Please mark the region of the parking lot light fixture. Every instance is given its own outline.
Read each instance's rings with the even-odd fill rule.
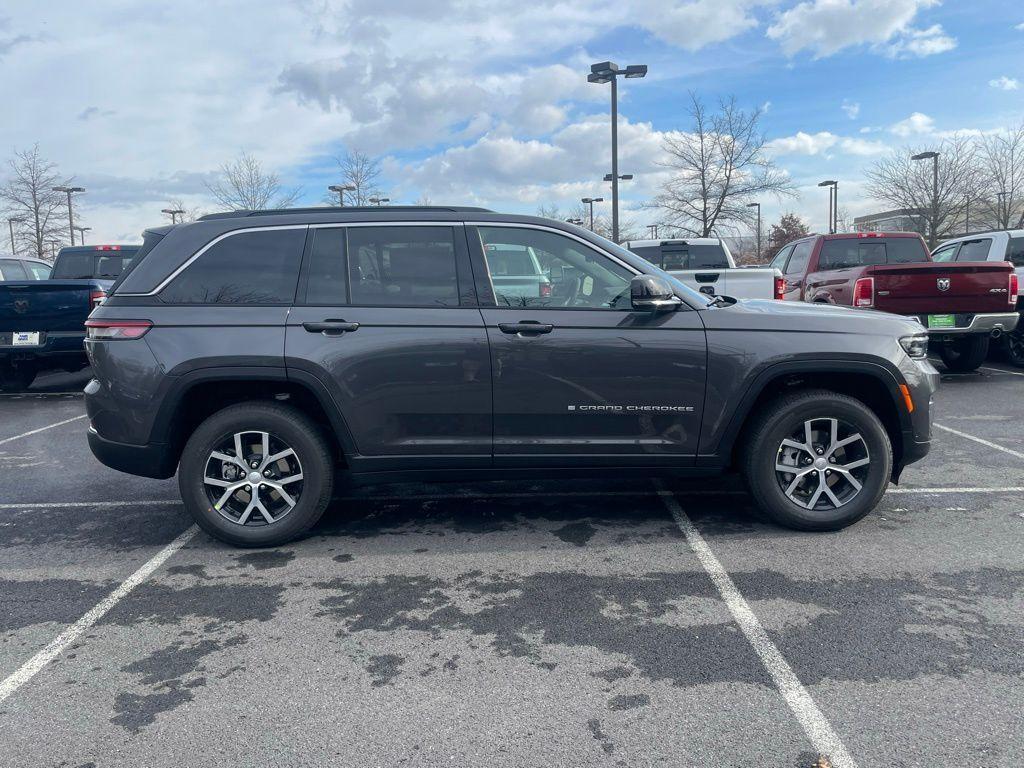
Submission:
[[[84,188],[76,186],[57,186],[52,188],[52,191],[66,193],[67,197],[69,220],[69,230],[72,247],[75,243],[74,238],[74,230],[72,203],[72,194],[85,192]]]
[[[819,183],[818,187],[830,187],[829,196],[828,229],[830,234],[834,234],[837,229],[837,192],[838,182],[835,180],[827,180]]]
[[[758,202],[752,202],[747,204],[747,207],[752,207],[757,209],[756,238],[757,260],[759,264],[761,260],[761,204]]]
[[[390,198],[384,197],[369,197],[369,202],[375,205],[380,206],[390,202]]]
[[[91,227],[74,226],[74,228],[79,234],[80,244],[85,246],[85,232],[91,231]]]
[[[177,223],[177,216],[184,214],[184,210],[180,209],[174,209],[166,208],[161,210],[161,212],[170,216],[172,221],[172,225]]]
[[[938,193],[938,161],[939,153],[935,151],[925,151],[911,156],[911,160],[917,161],[931,159],[933,163],[933,181],[929,246],[933,249],[937,246]]]
[[[620,69],[616,63],[609,61],[593,64],[587,82],[600,84],[611,83],[611,140],[612,168],[610,178],[612,185],[612,240],[617,243],[619,239],[619,208],[618,185],[620,178],[618,171],[618,144],[617,125],[618,119],[617,96],[617,80],[620,76],[633,79],[646,77],[647,71],[647,65],[629,65],[624,69]]]
[[[591,231],[594,231],[594,218],[593,205],[597,202],[603,202],[604,199],[600,197],[594,198],[587,197],[581,199],[581,202],[589,206],[589,227]]]
[[[356,191],[356,186],[349,184],[344,185],[332,185],[328,187],[329,191],[337,193],[339,198],[339,207],[344,207],[345,204],[344,199],[344,192],[352,192]]]
[[[16,244],[14,230],[14,224],[21,224],[25,223],[25,219],[16,217],[8,218],[11,244],[11,255],[16,256]]]

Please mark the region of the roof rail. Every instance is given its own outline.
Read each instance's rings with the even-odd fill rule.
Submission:
[[[199,221],[259,216],[298,214],[349,213],[421,212],[457,213],[461,212],[492,213],[493,211],[481,207],[461,206],[322,206],[314,207],[255,210],[240,210],[209,214],[199,217]]]

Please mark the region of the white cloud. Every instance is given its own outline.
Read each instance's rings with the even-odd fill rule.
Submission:
[[[811,134],[801,131],[794,135],[775,139],[767,143],[766,148],[774,154],[779,155],[795,154],[810,155],[816,155],[824,152],[835,145],[840,138],[829,132],[820,132]]]
[[[942,53],[955,48],[957,44],[956,39],[945,34],[941,25],[936,24],[926,29],[908,29],[906,33],[895,40],[886,50],[887,55],[894,58],[903,58],[922,57]]]
[[[863,156],[871,156],[883,154],[889,151],[891,147],[883,142],[866,140],[857,138],[843,138],[840,143],[841,149],[850,155]]]
[[[935,25],[923,31],[910,26],[920,10],[935,6],[939,0],[805,0],[778,14],[767,30],[767,37],[777,40],[788,57],[807,49],[816,58],[830,56],[848,47],[866,45],[878,48],[887,44],[886,52],[890,55],[915,55],[922,56],[947,50],[955,44],[954,40],[943,34],[940,25]]]
[[[998,78],[989,81],[989,86],[1000,90],[1009,91],[1019,89],[1020,85],[1018,80],[1004,75]]]
[[[846,114],[849,119],[856,119],[859,115],[861,104],[858,102],[852,102],[846,99],[845,98],[841,106],[842,111]]]
[[[934,119],[929,116],[919,112],[914,112],[909,117],[890,126],[890,131],[894,134],[901,137],[909,137],[915,135],[932,133],[934,130]]]
[[[770,0],[692,0],[688,3],[675,0],[634,0],[634,2],[618,4],[628,9],[631,20],[660,39],[691,52],[731,38],[757,26],[757,21],[751,12],[759,5],[769,4]]]
[[[1024,31],[1024,22],[1015,25],[1014,29],[1020,31]]]

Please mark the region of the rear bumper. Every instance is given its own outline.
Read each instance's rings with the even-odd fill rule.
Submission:
[[[955,315],[957,326],[949,328],[932,328],[927,330],[932,337],[958,336],[976,334],[990,334],[994,331],[1011,332],[1016,328],[1020,317],[1019,313],[1015,311],[1010,311],[1003,313],[992,313],[968,315]],[[927,316],[920,316],[920,320],[927,329]]]
[[[90,426],[88,433],[88,443],[93,454],[103,464],[116,470],[130,474],[159,479],[167,479],[175,474],[177,461],[168,444],[133,445],[104,439]]]

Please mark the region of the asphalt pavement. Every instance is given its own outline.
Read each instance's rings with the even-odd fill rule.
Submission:
[[[815,766],[825,752],[834,766],[1006,766],[1024,763],[1024,430],[1024,371],[992,363],[976,374],[945,377],[935,402],[936,441],[930,457],[908,469],[874,514],[838,534],[800,534],[762,523],[740,483],[730,478],[710,483],[582,481],[379,486],[338,499],[308,538],[273,550],[238,551],[197,532],[178,501],[176,484],[121,475],[96,463],[86,445],[80,377],[43,377],[29,394],[0,396],[0,764],[7,766],[648,766]]]

